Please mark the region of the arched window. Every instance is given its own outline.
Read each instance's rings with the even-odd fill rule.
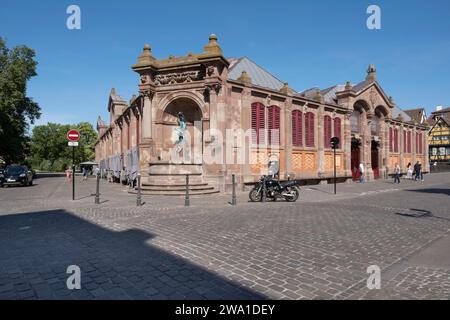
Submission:
[[[308,112],[305,116],[305,145],[308,147],[314,147],[315,143],[314,138],[314,115],[312,112]]]
[[[398,130],[396,127],[394,130],[394,152],[399,152],[398,143],[399,145],[398,141],[399,143],[398,136]]]
[[[292,144],[295,146],[302,146],[302,115],[301,111],[297,110],[293,110],[292,113]]]
[[[332,118],[328,115],[325,115],[324,118],[324,140],[325,138],[324,144],[325,148],[331,148],[331,142],[330,144],[332,126],[331,119]]]
[[[356,110],[354,111],[353,111],[350,117],[351,131],[353,133],[359,133],[360,131],[360,112]]]
[[[268,108],[268,116],[269,138],[269,145],[279,145],[280,143],[280,108],[277,106],[273,105]]]
[[[338,148],[340,149],[342,144],[341,137],[341,119],[338,117],[337,116],[334,120],[334,137],[336,137],[340,140]]]
[[[260,103],[253,103],[251,107],[251,115],[252,137],[252,142],[256,144],[264,144],[264,136],[265,122],[264,109],[264,105]]]
[[[391,128],[389,128],[389,151],[392,152],[393,152],[393,129]]]

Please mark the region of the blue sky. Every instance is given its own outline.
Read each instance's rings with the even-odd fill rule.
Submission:
[[[369,62],[376,65],[380,84],[402,109],[424,106],[429,113],[438,105],[450,106],[450,0],[416,1],[412,0],[378,1],[343,0],[287,1],[184,1],[104,0],[74,1],[54,0],[40,1],[2,0],[0,7],[0,36],[6,38],[9,46],[24,44],[37,50],[38,74],[28,85],[28,94],[41,105],[43,115],[38,124],[50,121],[64,123],[87,121],[95,123],[98,114],[108,120],[107,105],[108,95],[112,86],[127,100],[137,91],[138,77],[130,68],[135,62],[145,43],[149,43],[156,57],[163,58],[169,55],[186,55],[189,51],[200,52],[208,40],[209,33],[217,33],[225,57],[247,56],[299,91],[316,86],[323,88],[348,81],[355,83],[363,80]],[[367,8],[371,3],[381,6],[382,30],[370,30],[366,28]],[[71,3],[81,7],[81,30],[66,29],[67,8]]]

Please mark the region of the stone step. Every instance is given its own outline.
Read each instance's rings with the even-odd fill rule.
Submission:
[[[156,191],[142,190],[141,188],[141,194],[144,195],[154,195],[175,196],[184,196],[185,192],[169,190],[163,191]],[[214,189],[208,190],[202,190],[190,191],[189,194],[190,196],[201,195],[210,195],[219,193],[219,191],[213,188]],[[134,194],[138,192],[134,189],[132,189],[127,192]]]
[[[167,184],[166,181],[162,181],[165,182],[160,184],[154,183],[142,183],[142,187],[165,187],[169,188],[174,187],[185,187],[185,183],[175,184]],[[190,181],[189,182],[189,186],[197,187],[208,186],[208,183],[205,182],[193,183]]]
[[[144,186],[140,188],[142,189],[140,190],[151,191],[183,191],[187,190],[184,187],[180,186],[176,187],[172,186],[154,186],[150,187],[146,186]],[[189,190],[192,191],[211,190],[215,189],[214,188],[213,186],[189,186]]]

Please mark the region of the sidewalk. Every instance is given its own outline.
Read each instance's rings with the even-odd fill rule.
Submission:
[[[311,203],[335,201],[339,200],[363,197],[388,192],[393,192],[405,189],[418,189],[447,182],[450,178],[450,173],[440,173],[436,174],[427,174],[424,182],[402,179],[400,184],[394,184],[393,179],[372,181],[361,184],[357,182],[337,184],[337,194],[334,195],[334,184],[304,186],[300,187],[300,196],[297,203]],[[128,193],[128,187],[115,183],[110,183],[101,179],[100,188],[100,206],[104,207],[117,208],[136,207],[136,195]],[[231,200],[231,194],[227,193],[221,194],[190,196],[190,206],[197,208],[210,208],[226,206],[230,206]],[[143,207],[161,208],[166,209],[184,207],[184,196],[180,196],[142,195]],[[77,187],[76,200],[72,202],[73,205],[94,207],[95,187],[95,179],[91,178],[86,183],[79,178],[76,182]],[[71,183],[60,183],[61,188],[55,192],[55,196],[60,199],[64,198],[65,202],[71,199]],[[248,191],[237,191],[237,202],[239,206],[248,205],[252,205],[248,197]]]

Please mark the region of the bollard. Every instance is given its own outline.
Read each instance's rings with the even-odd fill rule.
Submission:
[[[189,175],[186,175],[186,187],[185,202],[185,206],[190,206],[189,191]]]
[[[141,206],[142,205],[141,198],[141,173],[137,174],[137,195],[136,204],[137,206]]]
[[[262,202],[266,202],[267,191],[266,186],[266,177],[264,177],[262,182],[263,184],[262,195],[261,200]]]
[[[99,188],[100,180],[100,175],[99,171],[96,175],[96,191],[95,200],[95,204],[100,204],[100,195],[99,190],[100,186]]]
[[[232,205],[236,205],[237,204],[236,197],[236,187],[235,178],[235,174],[233,174],[232,177],[232,199],[231,203]]]

